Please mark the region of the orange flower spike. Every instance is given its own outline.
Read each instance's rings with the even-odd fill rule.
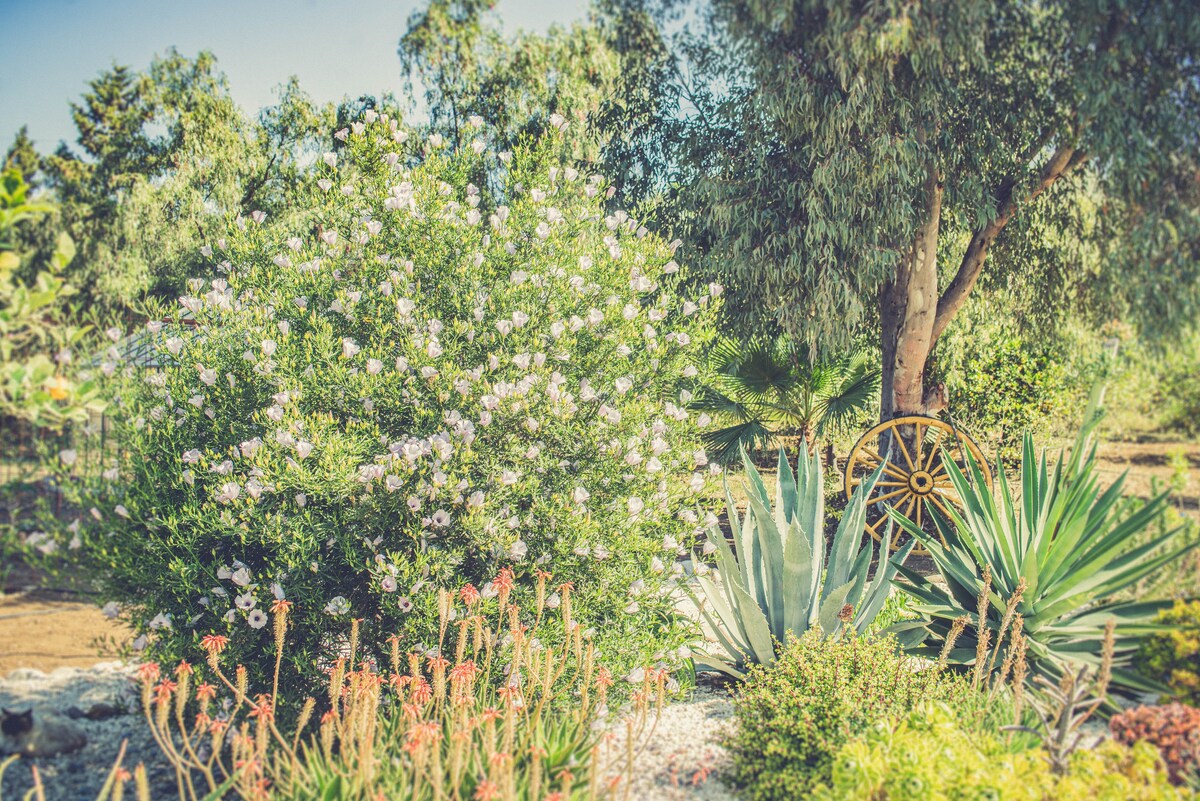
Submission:
[[[497,784],[488,780],[484,780],[477,785],[473,798],[477,801],[495,801],[501,797],[501,790]]]
[[[468,607],[472,607],[479,602],[481,595],[477,588],[473,585],[468,583],[463,586],[459,591],[459,596]]]
[[[150,662],[140,665],[137,672],[140,680],[145,684],[154,684],[159,677],[161,672],[158,664],[154,662]]]
[[[177,677],[185,675],[191,675],[194,671],[193,667],[186,661],[181,661],[174,670],[174,672]]]

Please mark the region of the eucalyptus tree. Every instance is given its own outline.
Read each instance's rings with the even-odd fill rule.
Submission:
[[[927,372],[935,345],[978,286],[1024,287],[1023,296],[1038,313],[1080,307],[1097,318],[1122,314],[1160,332],[1174,330],[1200,309],[1200,183],[1196,182],[1200,107],[1200,17],[1190,2],[924,0],[851,3],[840,0],[713,0],[699,9],[709,28],[689,45],[719,68],[691,84],[699,101],[680,111],[691,131],[691,147],[676,151],[683,236],[732,289],[729,307],[746,331],[785,332],[822,349],[841,348],[865,327],[877,327],[882,353],[881,417],[934,410],[941,404]]]
[[[545,34],[523,31],[505,35],[487,0],[432,0],[413,13],[397,48],[412,105],[425,119],[425,129],[457,145],[466,144],[478,134],[470,119],[479,117],[488,127],[493,147],[509,151],[524,139],[536,138],[553,126],[566,129],[559,141],[565,158],[603,173],[613,184],[617,202],[628,208],[657,196],[663,188],[662,169],[670,141],[662,136],[663,122],[673,111],[663,88],[672,86],[674,61],[652,15],[644,9],[612,0],[596,2],[588,19],[567,27],[554,25]]]

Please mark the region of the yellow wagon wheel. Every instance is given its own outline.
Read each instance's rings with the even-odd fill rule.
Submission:
[[[943,517],[948,517],[950,505],[962,506],[947,472],[944,456],[948,456],[964,473],[968,470],[963,448],[969,452],[982,471],[988,488],[992,487],[992,476],[986,459],[974,441],[963,432],[938,419],[924,416],[905,416],[881,423],[864,434],[852,449],[845,468],[844,489],[848,500],[861,482],[883,463],[885,454],[889,455],[880,478],[867,501],[866,531],[881,542],[888,518],[885,507],[895,508],[931,535],[938,535],[931,513],[936,510]],[[910,538],[897,527],[893,529],[892,550],[898,549]],[[912,553],[925,554],[925,549],[917,545]]]

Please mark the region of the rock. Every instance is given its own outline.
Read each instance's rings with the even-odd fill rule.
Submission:
[[[46,674],[39,670],[31,668],[18,668],[9,672],[7,679],[10,681],[31,681],[46,679]]]
[[[15,754],[30,757],[51,757],[80,750],[87,745],[87,736],[79,725],[64,717],[45,713],[33,715],[31,728],[12,734],[0,732],[0,753]]]

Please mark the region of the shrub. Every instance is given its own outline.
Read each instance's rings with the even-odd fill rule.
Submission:
[[[1176,703],[1163,706],[1144,706],[1124,711],[1110,719],[1110,731],[1118,742],[1131,745],[1137,742],[1147,742],[1158,749],[1174,781],[1180,782],[1200,771],[1200,709]]]
[[[863,736],[842,746],[833,760],[830,781],[811,795],[820,801],[923,801],[930,799],[1009,801],[1166,801],[1189,797],[1171,786],[1154,749],[1141,744],[1130,749],[1109,741],[1092,750],[1079,750],[1073,756],[1066,776],[1055,776],[1039,748],[1007,755],[999,737],[966,731],[956,723],[955,713],[944,704],[923,705],[897,722],[884,722]]]
[[[735,699],[736,727],[727,744],[732,757],[731,779],[745,790],[745,797],[754,801],[790,800],[800,798],[829,777],[833,756],[845,742],[888,717],[905,715],[923,699],[964,699],[970,691],[964,683],[934,669],[920,669],[916,662],[898,653],[894,640],[861,638],[854,635],[824,640],[818,631],[811,631],[800,638],[790,637],[772,667],[752,666]]]
[[[1188,602],[1177,601],[1174,607],[1159,614],[1157,622],[1164,628],[1148,638],[1143,645],[1137,659],[1138,669],[1146,675],[1168,686],[1172,697],[1193,706],[1200,706],[1200,599]]]
[[[856,490],[834,533],[826,570],[824,495],[824,476],[818,454],[801,453],[794,475],[784,452],[780,448],[774,509],[765,485],[743,449],[742,453],[748,486],[748,508],[743,520],[727,490],[727,512],[738,552],[736,560],[718,525],[708,527],[707,549],[715,553],[719,574],[709,579],[700,568],[696,580],[704,599],[697,601],[707,632],[724,650],[724,654],[697,654],[696,661],[738,678],[749,664],[772,665],[776,656],[776,646],[790,635],[799,636],[812,629],[828,637],[845,630],[864,633],[887,602],[896,568],[910,555],[914,542],[908,543],[889,561],[890,526],[884,539],[873,579],[867,580],[875,554],[872,539],[864,549],[862,531],[865,515],[865,503],[878,477],[878,472],[865,480]]]
[[[1164,427],[1176,430],[1191,438],[1200,435],[1200,333],[1185,339],[1162,360],[1159,393],[1161,416]]]
[[[509,155],[488,152],[483,129],[473,146],[445,153],[438,138],[414,144],[395,120],[369,112],[342,135],[345,145],[316,164],[319,177],[295,199],[296,215],[275,226],[256,213],[211,245],[223,276],[179,299],[187,324],[150,322],[140,342],[162,366],[144,373],[122,365],[117,349],[105,354],[99,371],[112,374],[111,461],[101,473],[63,476],[83,514],[65,535],[106,600],[116,603],[158,659],[180,659],[205,635],[237,632],[231,656],[262,678],[270,669],[266,607],[277,596],[295,603],[284,677],[314,679],[333,656],[350,610],[361,617],[361,648],[380,662],[392,634],[413,648],[436,639],[438,588],[469,582],[494,593],[485,582],[507,563],[526,593],[540,570],[577,585],[575,613],[617,670],[655,658],[670,663],[690,635],[665,589],[676,578],[675,558],[705,522],[699,501],[708,460],[695,446],[696,417],[687,411],[695,351],[705,335],[719,285],[685,294],[670,246],[623,213],[603,214],[604,183],[556,162],[554,136]]]
[[[1030,680],[1039,675],[1058,681],[1064,663],[1099,665],[1097,646],[1110,619],[1117,621],[1111,691],[1122,694],[1160,689],[1130,668],[1143,637],[1161,629],[1152,620],[1170,601],[1114,600],[1113,596],[1196,547],[1196,542],[1178,542],[1179,528],[1142,539],[1166,510],[1167,496],[1161,495],[1131,511],[1122,503],[1123,476],[1101,491],[1095,471],[1095,448],[1090,437],[1100,417],[1090,413],[1069,456],[1050,466],[1045,454],[1035,455],[1032,438],[1026,435],[1020,471],[1021,498],[1015,503],[1001,463],[997,462],[997,499],[988,490],[977,465],[970,465],[972,480],[947,460],[947,471],[963,508],[950,507],[950,520],[934,515],[940,537],[932,537],[902,515],[889,510],[902,526],[928,549],[944,585],[900,565],[900,588],[918,600],[924,620],[900,623],[891,628],[913,653],[937,659],[958,619],[966,616],[970,623],[947,656],[951,664],[975,665],[977,651],[994,650],[989,669],[1001,669],[1015,633],[1027,644]]]

